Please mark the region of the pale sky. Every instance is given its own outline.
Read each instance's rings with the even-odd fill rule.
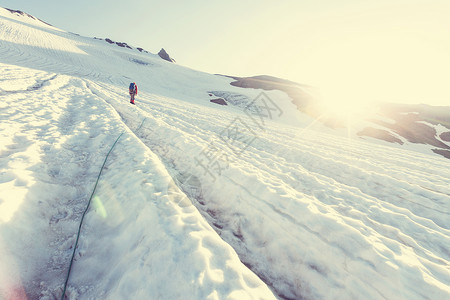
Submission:
[[[450,106],[450,0],[249,0],[245,1],[229,0],[225,1],[205,0],[166,1],[138,0],[77,0],[0,0],[0,6],[25,11],[59,28],[86,36],[106,37],[157,53],[162,46],[179,64],[210,73],[243,76],[266,74],[320,87],[329,96],[341,101],[349,100],[356,101],[378,100],[411,103],[422,103]]]

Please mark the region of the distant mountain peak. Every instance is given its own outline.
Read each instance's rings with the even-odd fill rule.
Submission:
[[[25,16],[35,20],[43,23],[49,26],[53,26],[52,25],[37,18],[29,14],[19,10],[15,10],[6,8],[3,8],[13,14],[18,15]]]
[[[158,53],[159,56],[163,59],[170,62],[175,62],[175,60],[169,56],[169,54],[164,50],[166,49],[162,48],[161,49]]]

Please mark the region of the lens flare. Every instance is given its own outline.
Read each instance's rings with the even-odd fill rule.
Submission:
[[[100,198],[96,194],[93,199],[93,205],[96,212],[103,218],[107,218],[107,213],[105,208]]]

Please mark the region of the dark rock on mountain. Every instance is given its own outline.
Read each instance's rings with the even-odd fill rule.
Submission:
[[[367,127],[358,133],[359,136],[366,136],[371,137],[389,142],[393,143],[397,143],[401,145],[404,144],[402,141],[394,136],[389,132],[385,130],[376,128],[368,127]]]
[[[441,155],[448,159],[450,159],[450,151],[446,150],[438,149],[432,149],[433,152],[437,154]]]
[[[19,10],[14,10],[6,8],[4,8],[13,14],[24,16],[37,20],[41,22],[50,26],[52,26],[52,25],[41,20],[29,14]],[[131,49],[134,49],[126,43],[124,42],[115,42],[108,38],[107,38],[104,40],[110,44],[115,44],[120,47]],[[142,48],[135,48],[140,52],[148,53],[150,53]],[[94,37],[94,39],[99,40],[103,40],[102,38]],[[76,33],[70,32],[70,33],[75,35],[80,36],[80,35]]]
[[[230,104],[237,107],[241,107],[244,110],[251,104],[253,100],[246,96],[239,93],[235,93],[226,91],[209,91],[208,93],[210,97],[215,97],[219,98],[224,99],[227,104]]]
[[[291,98],[293,103],[297,108],[300,111],[314,118],[320,118],[320,121],[325,125],[332,128],[338,128],[346,126],[344,121],[332,115],[323,115],[323,106],[321,106],[321,97],[319,89],[309,85],[296,83],[288,80],[266,75],[258,75],[260,76],[244,77],[245,78],[226,76],[237,80],[230,83],[231,85],[244,88],[253,88],[267,90],[279,90],[284,92]]]
[[[125,47],[130,49],[134,49],[128,45],[126,44],[128,43],[120,42],[115,42],[108,38],[106,38],[105,41],[111,44],[115,44],[120,47]]]
[[[445,133],[441,133],[439,137],[444,141],[449,142],[450,142],[450,132],[443,132]]]
[[[26,16],[33,19],[41,22],[47,25],[52,26],[52,25],[37,18],[29,14],[19,10],[14,10],[6,8],[4,8],[13,14],[17,14],[19,15]]]
[[[131,49],[133,48],[128,45],[126,44],[128,43],[116,42],[117,45],[121,47],[125,47]]]
[[[378,120],[372,121],[386,128],[387,128],[408,140],[409,142],[414,143],[428,144],[437,147],[445,149],[450,149],[450,147],[437,139],[437,135],[436,130],[432,127],[424,123],[425,119],[418,114],[414,113],[408,114],[400,114],[389,116],[396,122],[392,124],[390,123]]]
[[[126,43],[124,42],[117,42],[110,40],[112,39],[107,38],[104,40],[110,44],[115,44],[120,47],[131,49],[134,49]],[[138,47],[139,48],[135,48],[140,52],[149,53],[149,52],[142,48]],[[103,40],[103,39],[95,37],[94,38],[94,39]]]
[[[296,83],[288,80],[266,75],[260,75],[246,78],[226,76],[237,80],[230,83],[231,85],[244,88],[251,88],[267,90],[279,90],[284,92],[291,98],[293,103],[297,108],[300,111],[314,118],[321,118],[321,122],[327,126],[332,127],[330,128],[344,127],[343,122],[342,121],[331,116],[323,116],[323,111],[320,105],[321,97],[319,89],[309,85]]]
[[[450,106],[434,106],[423,104],[401,104],[385,103],[380,107],[384,113],[389,116],[393,116],[401,114],[417,114],[417,120],[430,123],[431,124],[436,125],[440,124],[450,130]]]
[[[139,50],[138,51],[146,53],[150,53],[149,52],[142,48],[139,47],[135,49]]]
[[[214,99],[210,100],[210,102],[215,103],[221,105],[228,105],[224,99],[222,98],[216,98],[218,99]]]
[[[386,104],[381,105],[379,114],[385,118],[389,118],[393,122],[387,122],[379,120],[368,120],[377,125],[384,127],[387,131],[394,133],[404,138],[409,142],[413,143],[430,145],[439,148],[431,150],[435,153],[450,159],[450,146],[443,142],[450,142],[450,107],[436,107],[422,104],[418,105]],[[378,130],[371,127],[367,127],[357,134],[363,136],[368,136],[384,140],[390,142],[397,142],[399,141],[379,134]],[[439,124],[443,126],[449,130],[439,135],[440,141],[438,138],[435,126]]]
[[[230,77],[236,80],[236,81],[230,83],[231,85],[244,88],[251,88],[267,90],[272,90],[277,89],[286,92],[296,106],[301,111],[316,117],[316,109],[314,108],[317,103],[319,95],[317,89],[311,86],[301,84],[287,80],[265,75],[258,75],[260,76],[246,77],[242,78],[238,77]]]
[[[167,52],[166,52],[164,48],[161,48],[161,49],[158,53],[159,56],[163,59],[170,62],[175,62],[175,60],[171,58]]]
[[[445,149],[450,149],[450,146],[437,139],[437,132],[433,126],[440,124],[449,130],[449,132],[445,132],[440,135],[443,141],[448,141],[450,138],[450,107],[436,107],[428,105],[413,105],[391,104],[382,104],[380,110],[380,115],[387,117],[395,122],[391,123],[378,120],[371,120],[372,122],[387,128],[403,137],[412,143],[428,144]]]

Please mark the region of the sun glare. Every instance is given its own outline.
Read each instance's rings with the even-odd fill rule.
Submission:
[[[341,118],[345,118],[360,119],[366,117],[370,113],[371,109],[371,102],[363,95],[353,92],[349,89],[341,88],[335,88],[325,87],[321,88],[322,94],[321,100],[321,104],[323,112],[330,116]]]
[[[4,184],[2,193],[2,198],[0,198],[0,223],[9,222],[14,215],[17,211],[22,203],[27,193],[26,190],[19,187],[13,185],[16,181],[12,181],[9,183]]]

